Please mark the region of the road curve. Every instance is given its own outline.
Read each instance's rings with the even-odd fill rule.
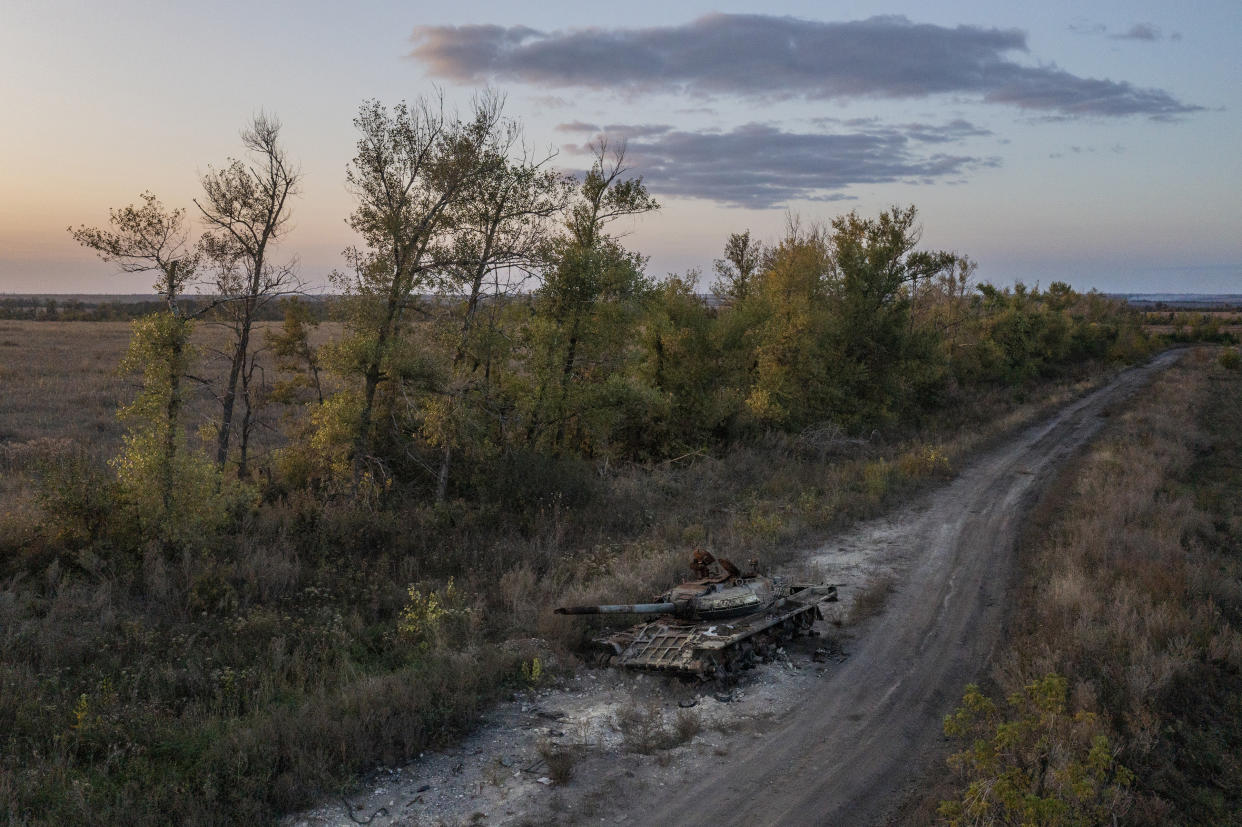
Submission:
[[[884,532],[903,546],[911,561],[883,613],[870,622],[853,644],[851,656],[746,754],[737,754],[724,771],[660,793],[660,800],[631,800],[625,808],[640,820],[658,812],[658,823],[684,825],[846,825],[881,823],[890,818],[902,795],[937,750],[943,717],[959,700],[965,684],[981,676],[1000,635],[1017,538],[1025,514],[1061,464],[1099,431],[1106,410],[1138,389],[1180,357],[1182,351],[1169,351],[1119,377],[974,461],[950,483],[921,497],[895,517],[895,529]]]

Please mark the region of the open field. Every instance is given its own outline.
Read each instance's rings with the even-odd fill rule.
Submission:
[[[0,496],[19,501],[30,492],[25,472],[50,457],[80,448],[99,462],[114,456],[120,448],[123,428],[117,417],[118,407],[131,401],[138,389],[137,378],[120,375],[116,369],[126,351],[132,331],[130,322],[41,322],[0,320],[0,472]],[[199,324],[193,341],[203,355],[202,378],[216,380],[224,370],[222,359],[211,357],[227,341],[228,331],[220,326]],[[218,403],[201,385],[189,387],[187,429],[192,434],[218,416]],[[285,442],[279,428],[279,412],[273,410],[255,438],[258,455]],[[315,346],[339,336],[339,324],[327,322],[312,331]],[[259,356],[268,382],[280,378],[267,353]],[[256,325],[260,341],[266,331],[280,327],[276,322],[264,322]]]
[[[1179,339],[1184,341],[1211,340],[1220,337],[1229,337],[1235,342],[1242,340],[1242,314],[1235,310],[1181,311],[1162,311],[1146,310],[1142,312],[1143,328],[1148,335]]]
[[[26,443],[36,440],[72,440],[101,456],[109,456],[119,446],[121,430],[116,418],[117,407],[131,399],[138,386],[133,378],[119,375],[116,371],[128,345],[132,328],[129,322],[37,322],[0,320],[0,426],[0,445]],[[204,355],[204,378],[217,379],[222,367],[210,355],[224,346],[229,331],[219,326],[199,324],[193,341]],[[203,391],[192,395],[192,419],[201,424],[214,414],[212,398]],[[317,345],[339,336],[339,323],[325,322],[314,330],[312,342]],[[280,327],[276,322],[262,322],[255,325],[260,341],[266,331]],[[265,368],[268,373],[275,373],[268,358]]]

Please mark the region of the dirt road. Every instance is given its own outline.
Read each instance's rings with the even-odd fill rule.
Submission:
[[[1132,370],[975,461],[950,484],[927,495],[878,527],[873,524],[837,540],[843,550],[868,542],[897,544],[898,583],[883,613],[871,621],[852,644],[850,658],[822,682],[746,752],[733,754],[719,772],[661,790],[619,808],[620,822],[689,825],[855,825],[887,822],[899,801],[939,745],[942,717],[954,707],[966,683],[980,676],[1000,635],[1017,537],[1024,514],[1064,460],[1097,433],[1110,407],[1134,392],[1181,355],[1175,350]]]

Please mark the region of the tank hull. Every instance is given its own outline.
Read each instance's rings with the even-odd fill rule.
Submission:
[[[700,605],[696,621],[666,615],[595,639],[609,665],[631,669],[671,673],[707,680],[730,677],[768,655],[783,642],[799,635],[811,633],[814,622],[822,617],[821,603],[836,600],[835,586],[795,586],[781,589],[784,593],[756,611],[740,615],[709,616]],[[725,614],[736,607],[724,605],[715,610]]]

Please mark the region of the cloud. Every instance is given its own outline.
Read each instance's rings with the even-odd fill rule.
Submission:
[[[663,134],[672,130],[671,125],[657,124],[610,124],[602,127],[582,121],[574,121],[559,124],[554,128],[558,131],[574,133],[597,133],[604,134],[614,139],[626,140]]]
[[[1165,36],[1160,28],[1151,23],[1141,22],[1133,24],[1130,28],[1123,32],[1108,33],[1108,27],[1101,23],[1079,20],[1069,26],[1070,31],[1080,34],[1098,36],[1104,36],[1114,40],[1127,40],[1152,42],[1163,40]],[[1174,41],[1179,41],[1183,38],[1180,33],[1174,31],[1167,38]]]
[[[626,141],[626,164],[644,176],[649,188],[657,194],[706,199],[732,206],[760,209],[783,206],[791,200],[840,200],[852,197],[843,190],[853,185],[901,181],[919,183],[959,179],[971,169],[999,164],[995,159],[925,152],[925,147],[953,135],[988,134],[961,120],[943,126],[917,125],[917,129],[877,126],[848,133],[796,133],[765,124],[751,123],[726,132],[696,132],[668,129]],[[616,126],[605,132],[610,140],[621,134],[643,134],[644,127]],[[586,146],[568,144],[568,152],[585,153]]]
[[[512,81],[553,88],[584,87],[628,93],[653,92],[687,93],[700,96],[734,95],[755,99],[921,98],[937,94],[977,95],[982,100],[1068,116],[1145,115],[1166,118],[1201,110],[1161,90],[1137,88],[1126,82],[1079,77],[1050,65],[1028,66],[1011,57],[1028,51],[1025,33],[1019,30],[913,23],[904,17],[888,16],[848,22],[825,22],[752,14],[712,14],[680,26],[622,29],[592,28],[544,32],[521,26],[474,25],[417,27],[410,56],[424,63],[433,75],[459,82]]]
[[[1161,39],[1162,35],[1159,29],[1153,25],[1148,23],[1137,23],[1132,26],[1126,32],[1112,35],[1114,39],[1150,41],[1156,41]]]
[[[1101,23],[1088,21],[1080,19],[1068,26],[1069,30],[1077,34],[1094,35],[1103,35],[1107,33],[1107,27]]]
[[[891,134],[893,130],[899,130],[911,140],[929,143],[943,143],[956,142],[971,137],[993,136],[991,131],[959,118],[940,125],[935,125],[915,122],[897,125],[893,127],[883,127],[877,118],[854,118],[850,119],[817,118],[811,121],[820,126],[843,126],[864,131],[873,129]]]
[[[562,97],[554,95],[531,96],[530,101],[537,106],[553,109],[568,108],[573,105],[570,101]]]

